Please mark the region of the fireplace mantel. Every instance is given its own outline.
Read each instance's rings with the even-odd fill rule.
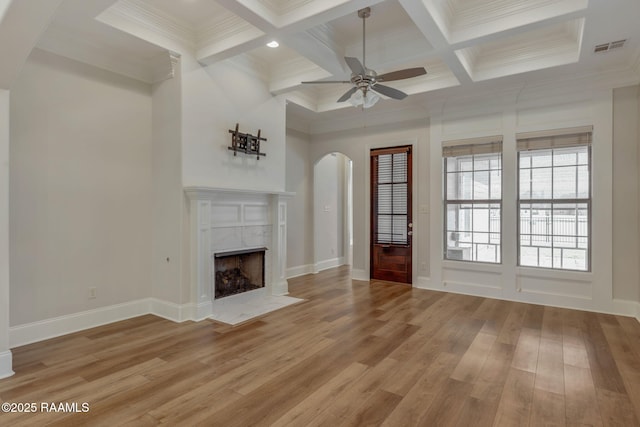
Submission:
[[[245,189],[220,188],[214,187],[192,186],[184,188],[185,193],[191,200],[198,199],[209,199],[222,194],[245,195],[272,195],[287,198],[294,196],[294,192],[277,191],[269,190]]]
[[[227,251],[240,251],[257,247],[266,247],[264,292],[268,295],[285,295],[289,292],[286,277],[286,202],[294,193],[277,191],[222,188],[193,186],[183,188],[190,204],[189,213],[191,233],[191,294],[197,307],[197,318],[204,318],[215,314],[216,306],[223,303],[224,298],[216,302],[214,290],[214,254]]]

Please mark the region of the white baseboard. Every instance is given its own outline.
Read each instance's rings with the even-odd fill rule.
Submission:
[[[210,317],[213,313],[213,301],[208,301],[203,303],[200,303],[194,306],[194,311],[191,320],[196,321],[200,321]]]
[[[9,347],[12,348],[44,340],[90,328],[151,313],[150,303],[149,299],[141,299],[125,303],[109,306],[44,320],[26,324],[14,326],[9,328]]]
[[[352,268],[351,273],[352,279],[354,280],[365,281],[369,281],[369,275],[365,270]]]
[[[516,297],[510,297],[500,293],[501,288],[494,288],[483,286],[479,286],[449,282],[444,282],[441,287],[435,286],[429,277],[419,277],[413,287],[420,289],[469,295],[533,304],[539,304],[571,309],[601,312],[610,314],[634,317],[640,322],[640,302],[614,299],[611,307],[603,309],[596,309],[586,304],[580,304],[577,298],[568,298],[564,301],[555,296],[551,302],[549,298],[538,300],[534,299],[532,295],[526,295],[520,298]]]
[[[177,304],[153,298],[147,298],[120,304],[96,309],[12,327],[9,328],[9,347],[12,348],[95,327],[147,314],[153,314],[177,322],[182,322],[187,320],[200,321],[212,315],[214,305],[210,302],[198,304]],[[614,300],[611,314],[627,315],[636,318],[640,323],[640,302],[621,300]],[[435,288],[428,277],[418,277],[415,287],[420,289],[459,293],[481,296],[475,288],[470,293],[468,289]],[[13,375],[11,350],[0,353],[0,379]],[[369,277],[364,270],[352,269],[352,279],[368,281]],[[274,294],[283,289],[273,289]],[[501,299],[514,300],[507,298],[497,298]]]
[[[337,258],[321,261],[315,264],[314,272],[318,272],[340,266],[344,264],[344,257],[341,257]]]
[[[314,271],[314,266],[311,264],[305,264],[307,265],[303,265],[289,268],[286,271],[287,278],[292,278],[297,277],[308,274],[312,274]]]
[[[15,374],[12,368],[12,352],[9,350],[0,352],[0,379],[9,377]]]
[[[13,348],[115,322],[143,315],[152,314],[178,323],[190,320],[195,321],[201,321],[211,316],[213,312],[213,305],[211,301],[198,304],[178,304],[154,298],[146,298],[130,302],[109,306],[21,325],[14,326],[9,328],[9,347]],[[11,367],[11,351],[4,353],[0,353],[0,378],[4,375],[8,376],[12,374]],[[273,295],[284,295],[288,293],[288,285],[286,280],[274,285]]]
[[[281,296],[288,295],[289,292],[288,287],[288,283],[286,279],[282,279],[284,280],[274,280],[271,285],[271,294],[275,296]]]
[[[150,306],[150,313],[155,315],[178,323],[196,318],[195,308],[195,304],[182,304],[182,305],[154,298],[149,298]]]
[[[415,283],[414,282],[414,287],[419,289],[432,290],[431,285],[431,281],[429,277],[419,276],[418,277]]]
[[[634,317],[640,322],[640,302],[614,299],[613,301],[614,307],[614,311],[618,314]]]

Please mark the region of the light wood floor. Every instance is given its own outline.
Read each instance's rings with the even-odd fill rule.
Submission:
[[[210,321],[178,324],[152,316],[145,316],[14,349],[15,376],[0,381],[1,402],[88,402],[89,413],[0,414],[0,425],[156,425],[161,423],[174,426],[207,425],[218,426],[283,425],[302,426],[374,425],[397,426],[543,426],[640,426],[640,325],[636,319],[419,290],[386,282],[350,282],[348,269],[343,268],[290,280],[291,295],[308,300],[233,329]]]

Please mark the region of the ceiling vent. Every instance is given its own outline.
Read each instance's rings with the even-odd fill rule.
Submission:
[[[623,47],[626,41],[626,39],[622,40],[619,40],[607,43],[596,45],[594,49],[594,53],[600,53]]]

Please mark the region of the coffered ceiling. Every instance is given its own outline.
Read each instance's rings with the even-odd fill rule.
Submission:
[[[351,74],[343,60],[344,55],[362,58],[362,21],[357,15],[358,9],[371,6],[371,16],[366,22],[366,66],[382,73],[408,67],[426,67],[427,75],[388,84],[409,94],[405,101],[383,100],[372,109],[402,108],[397,104],[414,105],[432,96],[442,99],[452,94],[510,86],[517,87],[555,79],[582,80],[613,86],[640,83],[640,1],[632,0],[246,0],[64,0],[50,26],[40,39],[39,47],[152,82],[157,75],[158,57],[179,45],[190,51],[204,65],[239,59],[251,64],[273,94],[284,94],[306,112],[325,113],[351,106],[335,101],[350,85],[301,85],[301,81],[319,79],[348,80]],[[625,44],[601,53],[594,53],[595,46],[623,40]],[[281,44],[276,50],[265,46],[273,39]]]

